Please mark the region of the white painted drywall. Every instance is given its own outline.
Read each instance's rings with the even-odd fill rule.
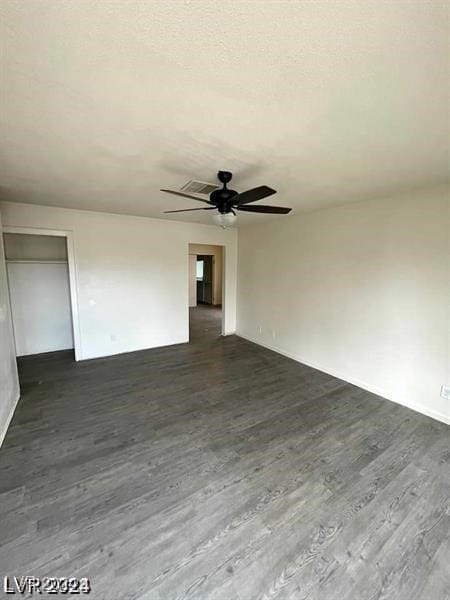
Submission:
[[[213,256],[214,263],[213,270],[213,305],[222,305],[222,291],[223,269],[223,250],[221,246],[217,246],[201,244],[189,244],[189,254]]]
[[[67,263],[57,264],[50,264],[40,263],[34,264],[9,262],[7,267],[16,352],[17,356],[41,353],[73,348],[72,319],[71,315],[68,267]]]
[[[11,419],[20,394],[12,326],[10,313],[8,287],[2,236],[0,235],[0,446],[2,443],[8,426]],[[1,213],[0,215],[0,234],[2,230]]]
[[[0,204],[5,226],[57,229],[72,232],[76,277],[80,346],[80,358],[85,359],[165,345],[186,342],[188,338],[188,246],[191,242],[225,246],[225,301],[224,334],[235,332],[236,302],[237,232],[234,228],[224,230],[219,227],[154,219],[13,203]]]
[[[197,307],[197,290],[196,269],[197,259],[196,255],[189,254],[189,307]]]
[[[380,200],[368,201],[289,218],[277,222],[239,229],[238,312],[237,333],[319,369],[446,422],[450,419],[449,402],[440,397],[440,387],[449,378],[448,327],[450,315],[450,251],[449,242],[450,220],[450,199],[448,187],[440,187]]]

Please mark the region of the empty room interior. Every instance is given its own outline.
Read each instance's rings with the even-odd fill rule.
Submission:
[[[0,597],[75,595],[101,600],[450,600],[450,5],[447,0],[128,0],[1,0],[0,15]]]

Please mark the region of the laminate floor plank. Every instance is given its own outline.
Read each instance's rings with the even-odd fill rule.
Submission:
[[[220,337],[220,310],[206,306],[191,309],[191,343],[75,363],[71,351],[19,358],[22,396],[0,453],[0,575],[90,577],[94,600],[376,600],[450,600],[450,428],[340,380],[234,336]]]

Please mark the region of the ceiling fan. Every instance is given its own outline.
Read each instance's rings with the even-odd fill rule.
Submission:
[[[227,187],[232,178],[232,173],[227,171],[218,171],[217,177],[224,187],[214,190],[210,195],[209,200],[204,200],[194,196],[178,191],[166,189],[161,189],[161,191],[188,198],[208,204],[208,207],[163,211],[166,213],[173,213],[204,210],[213,210],[218,211],[213,217],[214,221],[220,226],[225,227],[233,222],[236,217],[236,210],[240,211],[256,213],[277,214],[288,214],[292,209],[278,206],[257,205],[249,206],[249,204],[275,194],[276,190],[264,185],[239,193]]]

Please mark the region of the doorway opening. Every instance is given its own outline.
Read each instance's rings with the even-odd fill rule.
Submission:
[[[69,351],[77,358],[77,339],[73,313],[74,300],[71,283],[69,241],[67,236],[60,232],[21,232],[10,228],[4,230],[3,236],[8,285],[16,355],[20,357],[58,351]]]
[[[217,338],[222,334],[223,310],[224,296],[223,292],[224,264],[224,250],[222,246],[199,244],[189,244],[189,341],[194,342]]]

